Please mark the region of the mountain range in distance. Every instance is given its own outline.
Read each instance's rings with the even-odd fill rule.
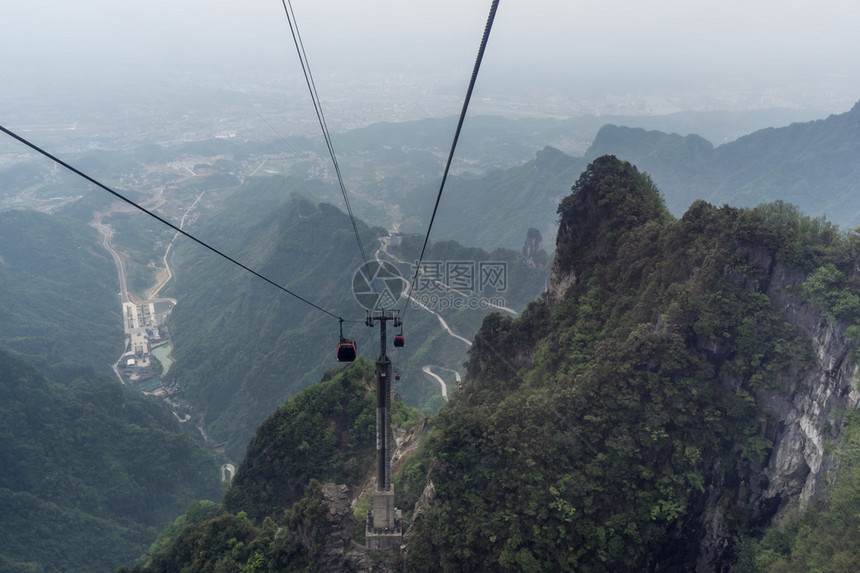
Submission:
[[[819,120],[792,124],[786,127],[762,129],[716,148],[703,138],[693,135],[683,136],[607,125],[602,128],[584,158],[587,162],[608,152],[632,162],[649,173],[660,188],[671,211],[676,215],[682,214],[695,199],[735,206],[753,206],[776,199],[792,203],[810,216],[822,216],[848,230],[860,225],[860,162],[860,101],[850,111]]]
[[[821,120],[761,130],[716,147],[702,136],[669,134],[638,127],[603,126],[581,159],[552,147],[544,147],[532,161],[483,174],[464,171],[450,181],[432,238],[444,247],[445,239],[457,238],[462,244],[484,246],[489,253],[501,245],[519,249],[530,228],[537,228],[544,237],[554,237],[558,204],[590,160],[608,153],[633,162],[652,176],[672,213],[679,217],[699,197],[716,204],[750,205],[783,198],[813,215],[826,215],[844,228],[854,227],[860,208],[854,205],[860,103],[850,111]],[[274,269],[287,269],[297,249],[291,249],[292,231],[313,220],[337,221],[339,245],[352,245],[344,214],[334,208],[298,202],[259,222],[264,249],[255,251],[254,237],[228,237],[243,254]],[[260,347],[244,338],[256,379],[267,390],[262,409],[272,410],[286,389],[283,365],[290,362],[287,352],[304,350],[283,336],[283,328],[274,317],[281,315],[277,304],[264,313],[257,303],[270,297],[260,289],[248,287],[243,298],[221,288],[234,317],[259,320],[276,341],[270,356],[260,361]],[[172,288],[188,295],[176,316],[177,327],[183,325],[183,308],[199,307],[197,326],[209,319],[214,333],[223,327],[216,322],[225,316],[206,316],[205,283],[211,288],[239,285],[235,277],[222,284],[210,279],[219,272],[198,260],[196,268],[190,265]],[[200,345],[195,352],[189,340],[184,363],[178,363],[174,376],[195,374],[211,383],[214,373],[228,375],[216,362],[232,351],[228,348]],[[41,367],[49,369],[51,356],[67,349],[43,344],[51,338],[40,332],[23,341],[13,333],[4,336]],[[413,199],[435,190],[429,180],[408,188],[400,203],[406,210],[404,232],[419,231],[417,222],[425,220]],[[226,419],[217,429],[232,445],[233,453],[239,452],[262,412],[257,411],[238,425]],[[113,275],[108,259],[93,245],[93,264],[104,281],[100,305],[108,306]],[[313,372],[288,376],[291,393],[319,378],[322,368],[316,364]],[[220,410],[227,410],[228,392],[220,392],[205,405],[211,418]],[[229,390],[239,399],[262,387],[242,384]],[[494,147],[472,148],[484,154],[506,148],[501,138]],[[3,270],[11,281],[14,260],[6,255]],[[315,285],[315,275],[297,277],[299,285]],[[361,230],[374,240],[380,229],[368,225]],[[399,190],[395,184],[380,191],[383,198]],[[314,245],[322,247],[331,237],[323,232]],[[187,320],[184,337],[194,331],[194,320]],[[242,229],[241,218],[234,209],[234,229]],[[359,262],[348,256],[342,266],[355,267]],[[38,217],[27,224],[44,225],[47,217]],[[197,257],[186,252],[180,254],[192,264]],[[322,259],[344,254],[336,248]],[[54,368],[54,376],[73,372]],[[200,302],[189,297],[196,287]],[[194,395],[194,384],[188,381],[188,394]],[[111,344],[100,340],[100,353]],[[327,299],[334,304],[342,302],[333,295]],[[208,369],[201,356],[213,362]],[[80,239],[92,244],[94,237]],[[242,200],[242,191],[234,199]]]
[[[434,228],[434,239],[458,237],[461,242],[487,247],[491,244],[514,247],[528,227],[536,227],[546,236],[553,236],[556,223],[555,207],[584,168],[597,157],[609,154],[630,162],[649,174],[660,190],[671,213],[679,218],[697,198],[716,204],[749,207],[776,200],[792,203],[809,216],[823,217],[849,231],[860,223],[860,106],[859,102],[850,111],[814,121],[793,123],[785,127],[761,129],[718,146],[700,135],[686,135],[611,124],[603,125],[582,157],[575,157],[549,145],[527,163],[490,173],[481,178],[453,177],[440,208],[439,222]],[[485,208],[496,204],[505,205],[505,209]]]

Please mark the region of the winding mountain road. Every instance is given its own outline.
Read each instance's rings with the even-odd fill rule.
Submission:
[[[443,398],[447,401],[448,399],[447,386],[443,379],[437,374],[433,373],[431,369],[433,365],[425,365],[421,368],[423,372],[433,378],[439,383],[441,387],[441,391]]]
[[[172,279],[173,275],[168,262],[168,255],[176,240],[181,234],[177,231],[164,253],[163,260],[164,267],[166,270],[166,277],[159,283],[153,287],[153,290],[144,296],[149,300],[154,299],[166,284]],[[179,228],[183,229],[186,218],[205,194],[203,190],[185,212],[180,221]]]
[[[448,398],[447,385],[442,377],[432,372],[431,368],[436,368],[453,372],[457,383],[457,386],[460,387],[462,380],[461,374],[457,370],[443,366],[430,364],[428,364],[422,367],[423,372],[437,381],[441,385],[443,399],[444,398],[447,402]]]
[[[426,364],[421,367],[424,373],[439,383],[442,396],[447,402],[448,398],[448,390],[447,385],[443,378],[432,371],[433,367],[453,372],[459,388],[463,377],[457,370],[443,366],[432,364]],[[453,331],[445,319],[438,313],[411,295],[409,295],[409,299],[416,307],[436,316],[442,329],[450,336],[471,347],[471,341]],[[388,252],[390,237],[380,237],[380,245],[375,254],[375,258],[378,263],[383,263],[383,254],[389,262],[394,264],[409,265],[410,263],[402,260]],[[447,291],[468,298],[469,294],[457,290],[443,284]],[[517,312],[512,309],[492,304],[493,307],[516,316]],[[408,281],[403,280],[408,286]]]
[[[110,226],[100,222],[102,217],[98,217],[90,224],[99,231],[103,238],[102,243],[103,247],[110,253],[113,258],[117,268],[120,288],[120,293],[121,303],[129,302],[126,279],[126,275],[123,261],[119,254],[112,248],[111,241],[113,230]]]
[[[384,262],[380,256],[381,252],[393,263],[412,266],[412,264],[397,257],[388,252],[388,248],[390,243],[390,237],[380,237],[379,240],[381,244],[380,248],[376,252],[376,260],[380,263]],[[470,298],[470,294],[454,288],[440,281],[436,281],[443,287],[445,292],[452,293],[464,298]],[[487,306],[510,314],[517,317],[518,312],[511,308],[503,306],[487,301]],[[410,300],[416,303],[420,304],[415,298],[410,296]],[[408,286],[409,281],[403,279]],[[425,307],[426,310],[431,311]]]

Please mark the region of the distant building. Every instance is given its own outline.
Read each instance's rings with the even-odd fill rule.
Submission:
[[[140,331],[131,332],[131,349],[134,354],[138,356],[144,356],[150,354],[150,343],[146,334]]]

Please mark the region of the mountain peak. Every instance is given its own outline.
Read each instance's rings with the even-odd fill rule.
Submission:
[[[550,146],[546,146],[541,150],[537,152],[534,163],[535,167],[542,170],[560,170],[568,168],[576,163],[577,159],[570,156],[558,149]]]
[[[569,287],[588,276],[602,262],[614,260],[628,233],[650,221],[665,221],[671,217],[658,190],[648,175],[640,172],[630,163],[611,155],[606,155],[596,159],[588,166],[572,189],[573,193],[561,201],[558,210],[560,218],[555,257],[548,291],[551,300],[562,299]]]
[[[623,161],[612,155],[605,155],[594,160],[582,174],[572,189],[573,193],[562,201],[558,209],[560,216],[560,227],[557,242],[557,256],[556,265],[584,261],[585,257],[594,256],[599,257],[610,256],[616,242],[626,231],[652,220],[670,217],[658,190],[649,177],[627,161]]]
[[[546,146],[541,150],[537,152],[536,157],[537,162],[554,161],[558,160],[562,158],[569,158],[568,156],[558,149],[551,146]]]

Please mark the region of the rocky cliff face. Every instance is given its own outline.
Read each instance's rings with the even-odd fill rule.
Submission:
[[[774,444],[766,460],[740,463],[727,467],[720,463],[714,464],[703,506],[701,542],[696,570],[705,572],[730,570],[734,557],[733,545],[737,536],[737,528],[727,526],[727,515],[744,514],[746,528],[766,525],[779,518],[792,508],[803,508],[812,499],[818,498],[833,476],[835,444],[841,436],[840,412],[860,408],[860,368],[850,356],[845,334],[848,324],[828,322],[820,309],[799,297],[807,277],[805,273],[779,262],[765,249],[738,244],[738,252],[744,253],[747,272],[742,274],[733,266],[725,267],[725,279],[749,292],[765,294],[788,322],[800,330],[810,342],[814,357],[814,362],[780,379],[779,388],[756,391],[756,401],[762,414],[760,436]],[[555,262],[546,298],[551,306],[562,300],[577,281],[575,269]],[[698,345],[715,363],[719,363],[733,350],[707,340],[698,340]],[[559,248],[563,249],[571,232],[563,223],[559,231]],[[738,381],[723,373],[722,378],[726,387],[736,386]]]
[[[763,292],[769,296],[776,307],[781,309],[786,319],[801,330],[812,343],[816,361],[808,372],[792,380],[786,380],[783,388],[776,392],[762,392],[759,400],[763,410],[779,422],[781,431],[777,433],[767,472],[770,483],[764,498],[797,496],[802,503],[818,495],[831,467],[825,445],[839,437],[841,425],[834,419],[834,414],[860,407],[860,394],[857,390],[858,382],[858,366],[849,356],[849,347],[845,339],[846,324],[830,324],[818,309],[792,294],[799,292],[806,277],[801,272],[787,268],[765,253],[758,253],[757,258],[765,278]]]
[[[846,276],[852,266],[847,253],[860,251],[860,239],[844,236],[780,203],[748,211],[696,202],[679,221],[668,216],[651,181],[629,164],[606,156],[591,164],[559,207],[560,222],[552,277],[545,296],[514,320],[490,315],[476,336],[463,388],[436,420],[430,455],[436,460],[407,539],[412,570],[437,570],[440,564],[463,570],[481,570],[491,564],[540,570],[667,570],[730,571],[737,560],[737,540],[822,494],[835,472],[833,453],[843,428],[838,412],[860,406],[857,367],[845,334],[848,324],[835,322],[835,304],[820,309],[809,302],[824,293],[849,306],[849,316],[860,317],[860,292]],[[842,282],[811,290],[822,270],[830,266]]]
[[[733,535],[726,526],[724,517],[734,508],[744,507],[748,510],[747,526],[761,526],[778,519],[790,508],[803,508],[812,499],[819,497],[834,475],[833,445],[840,439],[842,427],[838,413],[860,408],[858,365],[849,355],[849,346],[845,339],[846,323],[829,323],[820,310],[799,297],[806,274],[776,261],[772,254],[761,248],[742,247],[747,261],[756,271],[745,276],[733,268],[726,268],[725,278],[748,291],[765,293],[788,322],[798,328],[811,343],[814,362],[793,376],[782,377],[778,389],[757,391],[756,400],[763,415],[760,436],[774,442],[766,463],[728,468],[715,467],[715,475],[708,492],[703,518],[704,530],[697,567],[699,571],[730,571]]]
[[[701,519],[687,520],[699,533],[699,553],[695,569],[706,572],[730,570],[735,557],[734,544],[740,531],[763,526],[781,518],[790,508],[804,508],[810,500],[819,498],[833,478],[835,467],[833,455],[843,427],[839,413],[860,408],[860,369],[851,355],[845,332],[849,324],[828,321],[821,309],[805,301],[801,295],[807,276],[803,271],[778,261],[772,249],[738,240],[734,245],[736,260],[724,267],[722,279],[746,292],[765,294],[785,320],[800,331],[811,347],[811,360],[803,361],[798,356],[798,364],[779,376],[776,384],[754,391],[760,418],[759,438],[773,444],[767,456],[759,460],[739,459],[728,466],[724,460],[713,463],[701,504]],[[593,247],[582,240],[582,227],[595,224],[581,215],[575,219],[562,217],[557,240],[557,253],[546,295],[547,304],[551,309],[574,291],[579,281],[578,272],[587,265],[575,263],[584,257],[578,252]],[[690,344],[697,346],[717,368],[721,384],[729,391],[740,387],[742,382],[721,365],[737,351],[732,345],[693,335]],[[662,315],[656,318],[655,330],[665,329]]]

